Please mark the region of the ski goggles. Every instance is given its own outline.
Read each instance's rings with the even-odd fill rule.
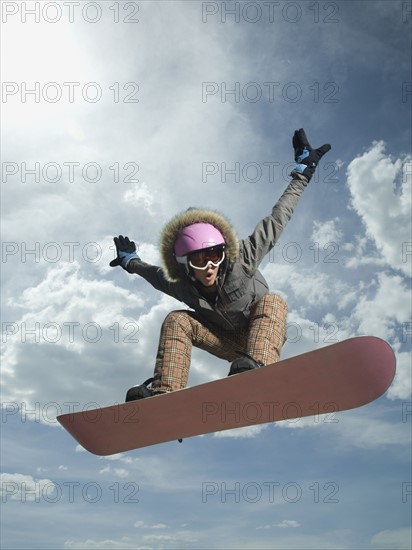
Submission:
[[[188,258],[188,262],[191,267],[198,270],[206,270],[210,263],[213,267],[217,267],[225,260],[225,254],[223,246],[218,248],[214,248],[191,253]]]

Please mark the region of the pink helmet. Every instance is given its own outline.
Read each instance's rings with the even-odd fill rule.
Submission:
[[[223,236],[219,230],[214,226],[208,223],[198,222],[184,227],[179,233],[174,245],[174,249],[176,260],[180,263],[185,263],[187,255],[193,252],[217,246],[225,245],[225,241]]]

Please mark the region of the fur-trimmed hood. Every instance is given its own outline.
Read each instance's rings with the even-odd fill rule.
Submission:
[[[192,224],[201,222],[210,224],[217,228],[223,236],[226,244],[225,252],[228,263],[234,263],[238,259],[239,251],[239,247],[237,235],[229,221],[221,214],[215,211],[196,208],[189,208],[189,209],[177,215],[169,221],[163,229],[160,236],[160,251],[166,276],[172,283],[183,279],[183,273],[182,266],[176,261],[174,253],[174,246],[179,232],[185,227]]]

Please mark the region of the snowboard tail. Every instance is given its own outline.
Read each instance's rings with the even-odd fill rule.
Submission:
[[[337,412],[359,407],[377,399],[390,387],[395,374],[395,358],[392,348],[383,340],[368,336],[361,336],[340,342],[254,370],[170,393],[135,401],[92,410],[66,414],[56,417],[62,426],[87,450],[98,455],[109,455],[160,443],[203,434],[247,426]]]

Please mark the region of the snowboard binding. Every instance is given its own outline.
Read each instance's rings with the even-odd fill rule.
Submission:
[[[147,386],[151,385],[155,378],[149,378],[141,385],[134,386],[128,390],[126,395],[125,402],[137,400],[153,396],[153,391]]]
[[[254,360],[251,356],[243,352],[237,352],[243,356],[238,358],[232,362],[228,376],[239,374],[246,371],[262,367],[264,365],[262,362]]]

